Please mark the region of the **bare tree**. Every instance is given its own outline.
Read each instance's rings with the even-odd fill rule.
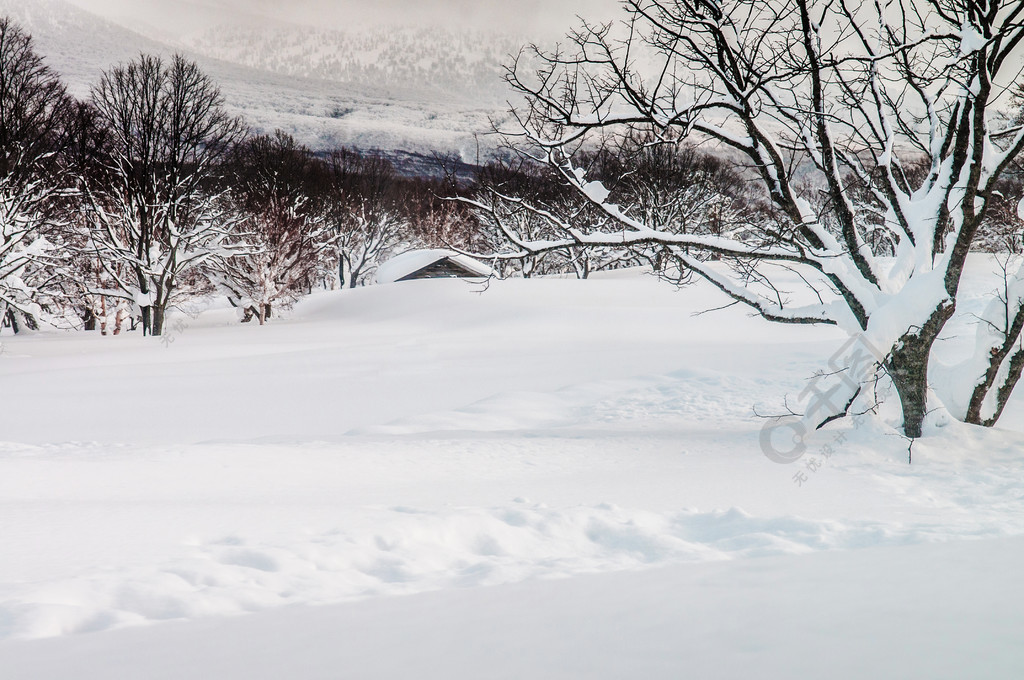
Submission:
[[[559,224],[575,225],[595,230],[608,228],[611,220],[589,200],[567,185],[558,173],[528,158],[516,161],[496,161],[488,164],[479,174],[476,189],[465,203],[474,208],[493,259],[499,262],[511,260],[518,262],[524,275],[572,272],[579,278],[587,278],[591,271],[644,264],[650,265],[657,273],[678,283],[688,278],[688,268],[678,266],[672,249],[656,243],[633,243],[628,246],[602,247],[565,242],[561,248],[534,252],[527,244],[561,237]],[[600,181],[609,192],[608,201],[628,207],[632,216],[665,232],[725,235],[747,228],[741,215],[750,208],[749,183],[723,161],[682,142],[634,129],[623,139],[606,140],[598,151],[580,151],[572,156],[589,178]]]
[[[259,211],[242,210],[243,217],[236,223],[235,232],[229,242],[238,247],[234,256],[213,261],[207,267],[216,286],[227,293],[230,303],[242,311],[242,321],[247,322],[254,318],[262,325],[273,316],[274,308],[288,308],[306,292],[321,269],[321,264],[332,249],[334,239],[322,216],[306,212],[308,199],[300,196],[275,196]]]
[[[246,140],[233,153],[230,195],[236,211],[242,216],[230,241],[239,247],[234,257],[212,261],[208,266],[218,287],[227,292],[231,303],[243,311],[242,320],[246,322],[256,317],[261,325],[272,316],[274,306],[289,306],[305,293],[333,252],[336,238],[323,215],[310,199],[310,186],[319,167],[311,152],[280,130],[272,136],[262,135]]]
[[[339,277],[342,287],[353,288],[365,284],[377,269],[378,265],[404,242],[409,232],[409,222],[396,211],[372,205],[369,200],[363,199],[354,204],[343,204],[330,213],[328,219],[334,233]]]
[[[999,261],[1001,268],[1001,286],[977,319],[976,348],[973,357],[955,368],[954,377],[958,372],[971,387],[964,410],[967,422],[990,426],[998,421],[1015,386],[1024,370],[1024,347],[1020,341],[1024,327],[1024,261],[1018,256],[1004,254]]]
[[[57,74],[44,63],[33,47],[31,37],[7,18],[0,18],[0,323],[9,324],[16,332],[21,325],[34,326],[38,306],[35,301],[39,288],[47,278],[47,265],[51,263],[53,244],[47,237],[53,226],[53,197],[59,185],[58,169],[53,159],[63,144],[72,104]]]
[[[986,252],[1024,254],[1024,219],[1019,214],[1019,207],[1024,199],[1024,182],[1019,175],[1005,177],[996,187],[992,194],[992,203],[985,220],[980,228],[977,243],[978,249]]]
[[[502,267],[502,276],[509,276],[513,267],[524,278],[557,272],[572,251],[572,246],[557,250],[547,250],[540,252],[519,248],[513,239],[518,238],[536,242],[557,235],[548,220],[541,214],[541,210],[555,211],[557,205],[569,220],[575,219],[573,213],[580,208],[578,201],[574,206],[546,166],[524,159],[514,158],[491,161],[479,171],[470,197],[462,202],[472,208],[484,248],[494,254],[493,260]]]
[[[34,328],[39,305],[35,301],[35,287],[31,284],[29,273],[33,266],[48,258],[51,248],[41,229],[47,220],[40,206],[47,198],[48,191],[41,181],[16,183],[6,178],[0,178],[0,323],[9,324],[16,333],[23,323]]]
[[[399,206],[395,168],[385,159],[362,155],[351,150],[343,149],[331,153],[327,159],[327,177],[323,198],[324,214],[335,236],[337,274],[341,286],[352,288],[367,282],[379,263],[410,235],[410,225]]]
[[[122,277],[111,267],[106,268],[123,296],[134,301],[141,309],[143,332],[161,335],[166,311],[190,273],[207,260],[225,255],[229,229],[219,201],[205,187],[218,163],[244,131],[241,122],[224,112],[221,92],[196,64],[176,54],[167,62],[156,56],[142,55],[138,59],[106,71],[92,93],[92,102],[110,131],[112,155],[107,177],[99,183],[84,182],[95,222],[94,244],[104,260],[125,263],[132,271],[131,279]]]
[[[1009,163],[1024,149],[1024,128],[998,111],[1008,82],[1013,82],[1024,36],[1024,1],[910,0],[901,3],[797,0],[625,0],[623,25],[583,25],[569,37],[569,47],[551,52],[536,49],[511,67],[508,80],[528,101],[515,115],[521,125],[513,141],[550,167],[608,218],[589,229],[551,217],[563,236],[553,242],[521,244],[537,252],[570,244],[597,245],[656,243],[670,248],[685,265],[768,320],[799,324],[838,324],[880,350],[880,363],[900,394],[906,436],[919,437],[926,414],[940,404],[929,390],[928,369],[933,344],[954,312],[965,261],[991,203],[993,189]],[[679,233],[613,202],[603,184],[588,177],[571,153],[583,140],[641,126],[669,139],[680,136],[725,147],[744,158],[780,217],[737,234]],[[809,424],[817,427],[847,412],[875,370],[864,362],[850,366],[840,382],[806,414]],[[796,271],[810,292],[810,303],[791,303],[777,289],[771,272]],[[853,201],[852,187],[861,186],[885,212],[881,224],[864,218],[864,204]],[[997,367],[993,389],[1012,389],[1016,376],[1002,367],[1006,358],[991,352],[984,360]],[[882,259],[871,248],[882,228],[896,256]],[[696,254],[715,254],[736,266],[731,273]],[[806,193],[809,185],[821,194],[826,211],[815,210]],[[525,67],[526,62],[542,64],[537,72]],[[923,163],[924,173],[910,171]]]
[[[630,207],[637,219],[664,229],[682,233],[724,236],[746,225],[737,214],[745,210],[753,197],[747,195],[749,182],[725,160],[686,143],[685,139],[666,137],[665,133],[656,134],[649,130],[632,128],[628,137],[616,143],[607,145],[590,160],[585,153],[581,159],[588,176],[601,181],[610,192],[610,198]]]
[[[410,226],[412,238],[430,248],[444,248],[460,250],[480,250],[487,246],[482,240],[469,208],[463,203],[442,197],[456,192],[444,187],[432,187],[430,193],[416,201],[417,196],[413,195],[406,205],[413,203],[410,219]]]
[[[35,51],[30,35],[8,18],[0,16],[0,175],[14,182],[29,182],[35,179],[42,165],[53,158],[63,145],[74,105],[57,73],[52,70]]]
[[[549,168],[530,159],[513,157],[491,161],[478,171],[473,185],[457,200],[469,209],[476,223],[476,236],[473,248],[462,248],[475,256],[490,260],[503,277],[518,274],[525,277],[571,273],[582,279],[587,278],[592,270],[601,268],[618,259],[606,256],[613,251],[624,253],[625,249],[584,248],[574,244],[567,244],[562,248],[539,251],[521,247],[520,241],[536,242],[558,237],[558,231],[548,219],[548,214],[557,214],[565,221],[573,223],[593,219],[594,213],[587,203],[563,187],[559,177],[551,172]]]
[[[132,274],[124,262],[101,257],[93,242],[93,217],[87,196],[77,191],[64,191],[56,205],[59,225],[51,234],[61,255],[59,261],[48,263],[52,275],[48,292],[52,292],[52,303],[73,319],[73,324],[86,330],[98,330],[103,334],[119,334],[130,316],[131,306],[117,286],[117,281],[126,279]],[[66,142],[58,155],[58,165],[67,174],[69,183],[78,178],[90,186],[97,186],[107,179],[111,160],[110,134],[95,108],[89,102],[75,102],[67,126]]]

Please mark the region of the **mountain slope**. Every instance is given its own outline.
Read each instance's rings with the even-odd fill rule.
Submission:
[[[183,44],[199,54],[279,74],[361,85],[383,85],[389,88],[408,91],[435,90],[438,98],[456,96],[468,101],[500,101],[504,96],[503,66],[526,40],[502,33],[413,26],[380,26],[354,30],[319,30],[301,26],[279,24],[274,26],[223,25],[184,39]]]
[[[458,97],[444,87],[432,84],[428,73],[420,69],[393,82],[368,76],[355,83],[298,75],[288,68],[277,74],[261,68],[262,63],[239,64],[215,57],[237,58],[242,48],[231,47],[211,56],[185,46],[176,47],[146,37],[60,0],[0,0],[0,11],[24,26],[34,37],[37,48],[65,78],[73,95],[85,97],[104,69],[144,53],[168,54],[179,51],[196,60],[221,87],[230,110],[243,116],[255,131],[271,131],[279,127],[295,135],[300,141],[320,150],[347,144],[367,149],[454,153],[473,160],[479,147],[476,135],[489,129],[489,120],[504,109],[493,94],[476,103],[471,89]],[[322,73],[311,67],[305,75],[318,76]]]

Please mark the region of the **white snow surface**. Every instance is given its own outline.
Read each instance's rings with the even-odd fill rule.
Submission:
[[[314,295],[268,326],[239,325],[232,311],[216,304],[195,318],[179,312],[164,339],[50,331],[4,338],[0,358],[0,678],[682,678],[1024,678],[1024,591],[1017,566],[1024,555],[1024,441],[1021,398],[1012,399],[1001,428],[981,431],[953,423],[930,431],[913,447],[913,465],[889,414],[833,424],[807,437],[808,454],[792,466],[772,463],[759,450],[760,412],[778,412],[847,340],[838,329],[768,325],[736,307],[699,315],[724,300],[703,283],[679,290],[633,271],[586,280],[545,279],[469,282],[444,278]]]

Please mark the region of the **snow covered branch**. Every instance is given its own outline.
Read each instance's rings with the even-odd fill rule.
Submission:
[[[526,155],[544,163],[593,210],[567,219],[520,197],[493,193],[491,197],[543,221],[550,230],[544,238],[531,237],[507,220],[502,230],[517,252],[542,252],[570,246],[657,244],[675,251],[683,264],[772,322],[836,322],[853,332],[862,332],[886,352],[886,366],[902,401],[906,435],[919,436],[927,405],[930,348],[954,310],[966,259],[986,218],[995,188],[1007,165],[1024,150],[1024,130],[996,124],[1002,102],[999,83],[1014,76],[1008,65],[1021,57],[1023,2],[911,1],[894,8],[889,3],[729,0],[713,3],[626,0],[622,23],[597,26],[584,22],[557,51],[532,50],[532,61],[541,65],[531,76],[520,61],[511,66],[508,80],[528,101],[515,115],[519,128],[510,139]],[[605,179],[592,176],[577,159],[590,144],[640,129],[662,142],[688,139],[739,154],[748,177],[756,178],[776,218],[755,220],[731,233],[710,234],[659,221],[624,200]],[[815,295],[826,288],[833,296],[819,305],[789,307],[750,289],[751,278],[707,265],[708,257],[751,262],[766,280],[779,263],[797,271]]]

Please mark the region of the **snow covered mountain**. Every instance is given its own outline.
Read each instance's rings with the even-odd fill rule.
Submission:
[[[269,28],[238,25],[221,25],[184,39],[184,45],[198,54],[279,74],[366,86],[379,85],[403,91],[421,90],[425,87],[469,101],[493,102],[501,100],[505,92],[502,79],[503,66],[526,40],[515,36],[492,32],[420,26],[380,26],[346,30],[321,30],[295,25],[280,24]]]
[[[33,35],[37,48],[65,78],[74,95],[85,97],[104,69],[144,52],[162,54],[181,52],[196,60],[220,85],[231,110],[244,116],[255,131],[285,130],[316,149],[345,145],[426,155],[436,152],[458,155],[471,162],[493,142],[486,136],[491,120],[502,115],[505,108],[500,72],[504,56],[518,48],[518,39],[478,31],[413,29],[317,30],[282,23],[257,25],[242,14],[237,23],[187,34],[176,30],[169,42],[130,29],[61,0],[0,0],[0,12],[13,18]]]
[[[11,18],[33,36],[36,48],[45,58],[48,64],[62,74],[71,92],[78,97],[87,97],[91,85],[97,81],[103,70],[116,63],[130,59],[142,52],[163,53],[169,51],[166,46],[123,28],[61,0],[0,0],[0,13]]]

